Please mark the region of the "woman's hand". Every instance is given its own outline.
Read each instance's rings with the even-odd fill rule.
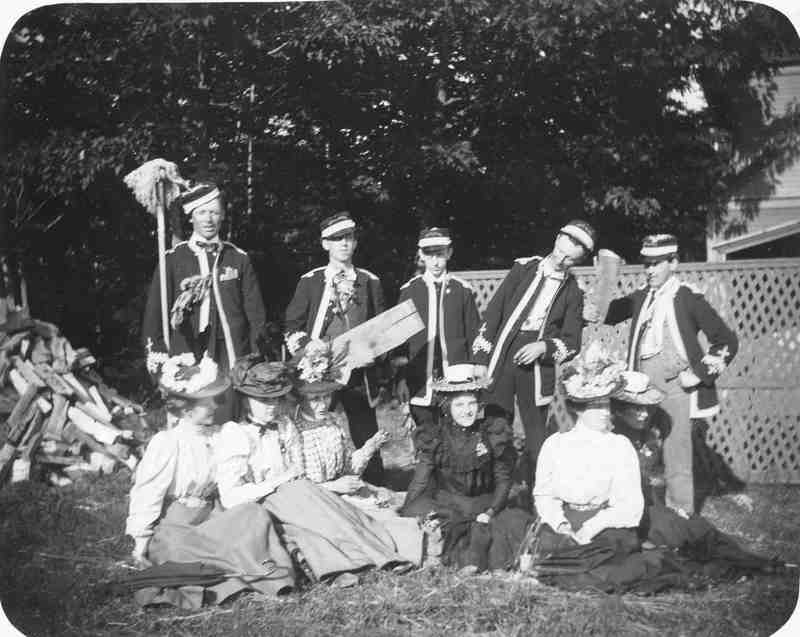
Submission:
[[[344,494],[350,494],[354,493],[364,486],[364,482],[357,476],[353,475],[345,475],[335,480],[324,483],[324,486],[335,493]]]
[[[147,558],[147,549],[150,539],[149,537],[138,537],[134,539],[135,544],[131,554],[133,561],[139,566],[143,568],[151,566],[151,562]]]
[[[476,522],[483,524],[489,524],[491,518],[488,514],[484,512],[485,513],[480,513],[476,518]]]
[[[388,432],[384,430],[380,430],[370,438],[367,444],[371,444],[374,448],[374,451],[378,451],[388,441],[390,437]]]
[[[517,365],[522,366],[531,364],[546,352],[546,346],[544,342],[540,341],[535,341],[537,342],[530,343],[522,347],[514,354],[513,361]]]

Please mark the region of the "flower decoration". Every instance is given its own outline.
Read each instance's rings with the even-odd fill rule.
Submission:
[[[189,394],[196,392],[208,386],[216,380],[218,375],[218,366],[208,355],[204,355],[198,364],[193,353],[185,353],[170,358],[162,364],[160,382],[163,387],[176,393]]]
[[[184,321],[187,313],[197,304],[202,302],[209,293],[211,285],[211,274],[206,275],[196,275],[184,278],[180,284],[180,293],[173,304],[170,315],[170,322],[173,329],[177,329]]]
[[[581,401],[589,400],[608,396],[624,384],[625,363],[613,358],[605,349],[599,341],[594,341],[581,356],[565,367],[562,373],[562,380],[566,393],[570,399]]]
[[[357,302],[356,288],[357,284],[356,280],[350,277],[343,271],[339,271],[331,280],[332,291],[331,300],[331,309],[334,315],[342,316],[346,314],[351,305]]]
[[[297,365],[300,380],[306,383],[333,382],[341,382],[343,368],[346,357],[346,349],[334,355],[331,343],[318,339],[312,339],[307,344],[304,352]]]

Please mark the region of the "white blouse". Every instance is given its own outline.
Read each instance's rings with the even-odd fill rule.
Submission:
[[[227,509],[242,503],[255,501],[264,495],[261,483],[268,479],[286,471],[290,465],[296,465],[300,462],[298,449],[299,441],[298,433],[291,421],[285,417],[280,417],[275,426],[263,426],[247,422],[243,423],[229,422],[224,425],[217,441],[217,480],[221,504]]]
[[[624,436],[609,432],[593,430],[583,425],[579,417],[574,428],[568,432],[556,433],[547,438],[541,448],[537,464],[535,486],[533,492],[536,508],[541,518],[555,530],[562,523],[567,521],[563,511],[564,503],[581,507],[604,507],[583,524],[587,534],[592,537],[606,528],[622,528],[638,526],[644,507],[638,456],[631,442]]]
[[[215,491],[215,466],[213,448],[218,428],[212,426],[190,425],[180,421],[174,428],[156,433],[148,444],[142,459],[136,470],[130,494],[129,513],[126,523],[126,534],[136,538],[149,537],[153,532],[153,526],[161,517],[168,500],[176,500],[189,507],[201,507],[206,505]]]

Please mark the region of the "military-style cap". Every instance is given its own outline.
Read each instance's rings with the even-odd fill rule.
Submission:
[[[587,222],[580,220],[573,220],[561,228],[559,232],[568,236],[573,239],[585,248],[589,252],[593,252],[595,244],[595,240],[596,234],[594,228]]]
[[[418,243],[418,247],[422,249],[429,248],[445,247],[450,246],[452,242],[449,229],[438,227],[430,227],[422,230],[419,236]]]
[[[321,223],[321,239],[336,239],[348,233],[354,232],[356,228],[356,224],[348,212],[341,212],[324,219]]]
[[[221,193],[217,185],[210,182],[201,182],[193,185],[181,194],[180,199],[184,214],[190,215],[196,209],[220,197]]]
[[[644,237],[640,253],[644,261],[659,261],[669,259],[677,255],[678,249],[678,242],[676,237],[671,234],[655,234]]]

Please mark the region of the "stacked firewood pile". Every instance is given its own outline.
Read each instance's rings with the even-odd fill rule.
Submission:
[[[24,326],[17,325],[13,331],[4,332],[0,325],[0,424],[0,444],[0,486],[10,477],[13,482],[39,476],[57,485],[70,483],[69,475],[77,471],[112,472],[119,468],[133,471],[138,460],[139,447],[144,440],[144,431],[147,427],[141,406],[127,399],[105,383],[95,369],[96,360],[86,348],[74,348],[55,325],[37,320],[26,320]]]

